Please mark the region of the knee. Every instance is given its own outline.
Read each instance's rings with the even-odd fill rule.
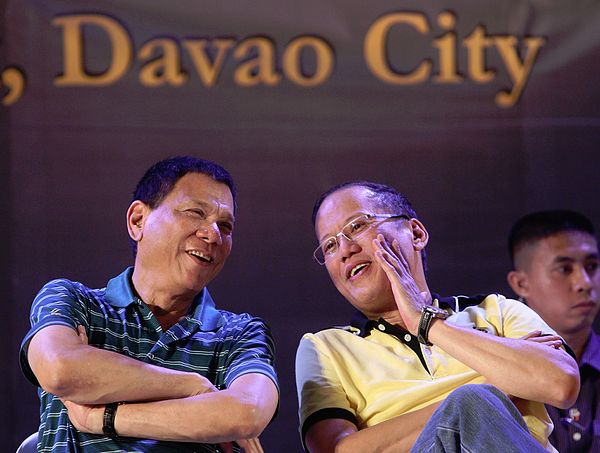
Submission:
[[[495,386],[488,384],[466,384],[454,390],[448,395],[447,400],[456,403],[460,403],[466,400],[484,403],[490,401],[491,397],[501,398],[502,399],[507,398],[505,394]]]

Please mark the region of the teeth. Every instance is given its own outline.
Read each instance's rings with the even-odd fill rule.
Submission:
[[[360,264],[353,268],[350,273],[350,277],[352,277],[356,275],[358,273],[364,268],[368,266],[368,263],[362,263],[364,264]]]
[[[212,262],[212,258],[209,256],[205,255],[202,253],[198,251],[194,250],[189,250],[191,251],[187,251],[187,253],[200,259],[203,261],[208,262],[208,263]]]

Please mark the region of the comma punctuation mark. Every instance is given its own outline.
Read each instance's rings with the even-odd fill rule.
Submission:
[[[0,73],[0,93],[2,105],[9,106],[17,102],[25,91],[26,81],[24,73],[19,68],[13,67],[7,67]]]

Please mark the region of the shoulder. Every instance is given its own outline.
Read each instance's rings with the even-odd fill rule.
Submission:
[[[298,347],[297,355],[300,356],[306,354],[325,354],[329,355],[330,352],[335,351],[339,353],[345,350],[352,349],[356,342],[361,342],[366,340],[359,335],[359,329],[349,326],[340,326],[328,328],[312,333],[305,333],[301,338]]]
[[[271,329],[267,322],[258,316],[254,316],[248,313],[240,313],[238,314],[225,310],[218,309],[217,311],[221,319],[218,321],[219,327],[217,328],[220,333],[220,336],[230,338],[253,338],[272,341],[272,336]]]
[[[470,296],[462,295],[439,298],[440,305],[444,305],[457,312],[473,309],[480,309],[486,311],[506,310],[509,309],[529,311],[528,307],[523,303],[513,299],[508,298],[498,293],[492,293]]]
[[[83,301],[91,299],[95,300],[103,295],[105,291],[105,288],[95,289],[90,288],[80,282],[74,281],[64,278],[52,279],[42,287],[36,296],[35,303],[49,302],[59,300],[66,302],[73,301]]]

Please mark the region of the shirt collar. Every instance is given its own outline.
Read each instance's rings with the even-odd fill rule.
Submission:
[[[404,334],[405,330],[397,326],[392,326],[388,322],[381,318],[378,320],[371,320],[360,311],[356,310],[351,320],[351,326],[358,329],[358,335],[362,337],[368,336],[373,328],[375,328],[378,324],[383,323],[384,325],[393,327],[395,329],[400,329]],[[457,311],[458,303],[454,297],[449,297],[441,298],[436,294],[432,294],[433,300],[433,305],[443,308],[448,308],[454,311]]]
[[[220,312],[216,309],[215,304],[207,288],[203,288],[201,292],[195,298],[189,312],[188,317],[199,322],[199,328],[203,331],[210,331],[215,330],[223,325],[224,321]],[[129,267],[117,276],[109,280],[106,289],[105,297],[108,303],[114,307],[120,308],[124,308],[141,300],[135,292],[132,283],[133,267]]]
[[[600,371],[600,336],[592,330],[587,343],[580,362],[580,367],[584,365],[588,365]]]

